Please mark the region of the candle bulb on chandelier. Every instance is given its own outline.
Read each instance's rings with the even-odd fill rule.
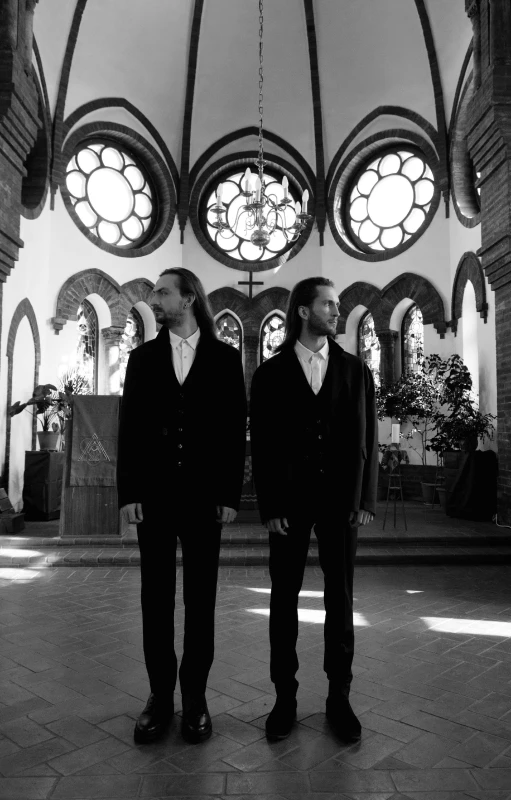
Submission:
[[[282,180],[282,185],[284,194],[284,198],[282,199],[286,200],[288,197],[288,179],[285,175]]]
[[[309,193],[307,189],[305,189],[302,195],[303,213],[306,214],[307,212],[307,206],[309,197]]]
[[[301,203],[298,201],[296,201],[295,205],[295,209],[296,215],[299,215],[301,212]]]
[[[251,174],[250,168],[247,167],[247,168],[244,174],[243,183],[243,191],[247,193],[251,192],[252,191],[251,186],[252,172]]]
[[[217,188],[216,198],[218,206],[223,205],[222,200],[223,184],[219,184]]]
[[[260,202],[261,198],[261,190],[262,186],[260,177],[258,175],[255,182],[256,200],[256,202]]]

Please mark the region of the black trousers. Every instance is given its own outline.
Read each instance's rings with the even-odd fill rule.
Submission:
[[[176,519],[175,510],[167,508],[165,512],[147,503],[142,503],[144,521],[137,526],[141,558],[141,593],[144,655],[151,691],[160,696],[172,696],[178,677],[177,659],[174,646],[174,620],[176,581],[176,544],[179,536],[183,558],[183,595],[185,611],[183,654],[179,671],[179,680],[182,693],[195,695],[204,693],[214,654],[214,626],[221,525],[215,521],[215,509],[199,510],[191,504],[182,504],[183,509]]]
[[[324,640],[324,670],[337,691],[348,695],[352,677],[352,664],[354,651],[353,600],[353,586],[354,564],[357,546],[357,530],[348,523],[349,516],[347,512],[341,518],[332,516],[315,520],[313,515],[298,515],[294,518],[288,518],[290,528],[286,536],[270,532],[270,573],[271,581],[270,620],[270,675],[278,694],[295,694],[299,684],[295,676],[299,666],[296,648],[298,633],[298,598],[302,585],[312,527],[314,527],[318,542],[320,563],[324,576],[324,603],[325,609]]]

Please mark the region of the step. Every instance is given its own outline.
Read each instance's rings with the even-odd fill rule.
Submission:
[[[511,564],[511,545],[485,547],[479,546],[438,546],[430,544],[426,546],[401,545],[361,547],[357,552],[356,565],[399,564]],[[124,548],[100,548],[78,546],[71,548],[40,548],[37,552],[22,548],[17,553],[10,550],[4,554],[0,551],[0,568],[43,568],[63,566],[67,567],[116,566],[140,566],[140,556],[138,547]],[[269,549],[266,545],[248,548],[221,548],[219,562],[221,566],[266,566],[269,562]],[[307,562],[308,566],[319,566],[317,546],[311,546]],[[183,564],[179,547],[177,553],[177,566]]]

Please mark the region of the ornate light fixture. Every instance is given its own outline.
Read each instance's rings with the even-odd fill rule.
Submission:
[[[247,201],[237,209],[235,219],[229,224],[226,213],[226,208],[222,201],[223,185],[219,183],[216,194],[216,203],[210,209],[218,219],[211,226],[220,231],[226,231],[230,235],[240,235],[240,229],[244,228],[245,236],[252,230],[250,237],[252,244],[262,249],[268,245],[274,232],[281,231],[289,243],[295,241],[306,226],[311,217],[307,212],[309,193],[307,189],[303,191],[302,202],[294,202],[288,191],[288,179],[285,175],[282,179],[282,195],[280,199],[274,194],[266,194],[264,168],[268,162],[264,160],[263,139],[263,0],[259,0],[259,133],[258,137],[259,145],[258,159],[253,160],[258,170],[255,177],[248,167],[242,180],[242,195]]]

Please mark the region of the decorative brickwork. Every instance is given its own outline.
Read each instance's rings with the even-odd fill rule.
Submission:
[[[26,174],[22,181],[21,212],[26,219],[35,219],[42,213],[46,200],[49,188],[51,135],[51,114],[48,104],[48,98],[44,83],[41,84],[36,71],[33,69],[33,76],[38,96],[38,116],[42,123],[38,130],[35,142],[25,162]],[[39,70],[42,82],[44,82],[44,75],[42,71],[42,65],[38,56]],[[35,40],[34,42],[34,51],[36,51]]]
[[[16,337],[20,323],[24,317],[28,319],[33,336],[35,356],[34,377],[34,389],[39,383],[39,374],[41,358],[41,344],[37,321],[33,306],[26,297],[18,305],[12,317],[7,338],[6,352],[8,363],[7,390],[7,410],[13,404],[12,389],[14,361],[13,360]],[[9,479],[10,445],[11,439],[11,417],[7,414],[6,425],[6,446],[2,483],[4,487],[8,487]],[[37,421],[34,416],[32,427],[32,449],[36,449],[36,437]],[[23,402],[29,398],[16,398]]]
[[[225,287],[209,293],[209,299],[215,316],[225,310],[233,311],[242,323],[245,361],[245,384],[249,395],[252,378],[258,363],[259,341],[261,327],[264,320],[272,311],[279,311],[285,315],[289,294],[288,290],[278,287],[270,288],[261,292],[251,300],[239,290],[229,287]]]
[[[466,252],[461,258],[457,268],[453,284],[451,306],[451,320],[450,325],[451,329],[455,334],[457,333],[458,321],[462,316],[462,312],[463,298],[467,282],[470,281],[474,288],[476,300],[476,309],[479,313],[482,319],[486,322],[488,313],[488,305],[486,299],[486,288],[484,274],[479,260],[475,254],[471,252]]]
[[[145,278],[138,278],[125,283],[121,286],[110,276],[98,269],[89,269],[71,276],[61,287],[57,300],[56,316],[51,319],[56,335],[60,332],[68,320],[76,321],[78,308],[87,296],[94,293],[99,295],[107,304],[111,314],[112,328],[120,328],[124,331],[128,314],[133,306],[140,301],[148,302],[154,285],[151,281]]]
[[[481,189],[481,247],[478,253],[486,276],[495,294],[498,432],[497,439],[499,460],[498,511],[499,523],[511,524],[511,101],[511,5],[508,0],[466,0],[466,10],[472,22],[474,37],[474,94],[469,104],[467,116],[468,149],[476,170],[481,176],[478,183]]]
[[[304,0],[304,6],[307,34],[309,56],[311,85],[313,109],[315,152],[316,170],[315,198],[316,202],[316,222],[320,239],[320,246],[324,245],[324,233],[326,225],[325,163],[323,136],[323,120],[321,98],[317,43],[313,0]]]
[[[412,273],[403,273],[388,284],[381,290],[371,284],[363,282],[357,282],[348,287],[339,295],[340,313],[338,324],[338,333],[344,333],[346,328],[346,320],[353,309],[358,305],[363,305],[373,314],[376,330],[390,330],[390,322],[394,309],[403,299],[408,298],[416,304],[422,312],[424,324],[433,324],[440,337],[444,338],[447,327],[445,316],[443,300],[436,288],[425,277]]]
[[[41,124],[38,113],[38,97],[31,65],[32,43],[32,17],[35,3],[2,2],[0,13],[0,185],[2,189],[2,201],[0,205],[0,281],[5,281],[18,258],[19,248],[24,245],[19,236],[22,186],[27,158],[33,147]]]

